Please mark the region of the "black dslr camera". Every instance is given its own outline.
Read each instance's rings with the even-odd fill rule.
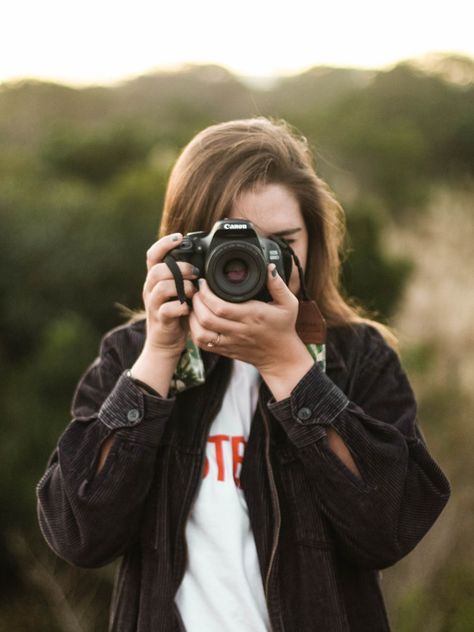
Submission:
[[[245,219],[224,219],[216,222],[209,233],[199,231],[186,233],[180,245],[168,253],[176,260],[188,262],[200,269],[201,277],[205,278],[211,289],[217,296],[229,302],[238,303],[253,299],[269,302],[273,299],[266,288],[267,263],[274,263],[280,276],[288,284],[292,267],[292,258],[284,240],[277,237],[267,238],[259,237],[251,222]]]

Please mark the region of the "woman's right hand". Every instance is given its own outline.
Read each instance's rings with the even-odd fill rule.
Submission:
[[[169,301],[173,297],[177,297],[175,280],[167,264],[163,262],[164,257],[174,248],[180,245],[183,237],[179,232],[171,235],[166,235],[153,244],[147,252],[147,267],[148,271],[144,286],[142,295],[146,313],[147,328],[145,345],[149,351],[157,351],[170,358],[178,358],[185,347],[187,334],[189,329],[187,316],[191,313],[187,303],[181,303],[178,299]],[[191,280],[199,278],[199,270],[186,262],[177,262],[183,276],[185,294],[190,300],[197,290]]]

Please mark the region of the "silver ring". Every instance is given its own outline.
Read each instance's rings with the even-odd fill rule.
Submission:
[[[207,345],[210,349],[211,348],[218,345],[221,335],[222,334],[218,333],[216,338],[215,338],[207,343]]]

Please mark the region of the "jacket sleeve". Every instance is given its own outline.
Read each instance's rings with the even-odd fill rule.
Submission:
[[[43,536],[57,555],[76,566],[95,567],[105,565],[123,553],[138,532],[143,504],[152,480],[156,450],[176,398],[165,399],[145,391],[127,375],[126,367],[122,367],[114,340],[124,332],[106,333],[101,342],[99,355],[82,376],[75,390],[71,408],[71,419],[50,458],[45,472],[36,488],[38,519]],[[100,473],[96,473],[102,445],[113,432],[114,442]]]
[[[306,373],[286,399],[276,402],[273,397],[267,403],[268,408],[285,430],[304,468],[308,481],[316,492],[321,509],[329,520],[344,554],[354,563],[367,568],[382,569],[392,565],[412,550],[431,527],[446,504],[450,495],[450,484],[440,468],[430,455],[416,419],[417,408],[413,392],[396,354],[374,328],[370,328],[371,345],[368,357],[363,356],[350,399],[316,364]],[[362,480],[350,471],[329,446],[326,430],[331,426],[344,441],[361,474]]]

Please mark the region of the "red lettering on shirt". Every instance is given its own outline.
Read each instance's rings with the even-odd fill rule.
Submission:
[[[243,460],[246,442],[244,436],[234,436],[231,438],[232,448],[233,474],[234,479],[236,486],[240,488],[240,471]],[[240,444],[242,446],[242,450],[239,454],[239,448]]]
[[[218,475],[217,480],[224,481],[225,473],[223,456],[222,443],[224,441],[229,441],[230,436],[226,435],[214,435],[208,437],[208,442],[215,444],[216,458],[218,469]]]
[[[234,481],[237,487],[240,487],[240,470],[243,463],[246,441],[244,436],[231,436],[222,434],[220,435],[212,435],[208,437],[208,444],[213,444],[215,451],[215,458],[217,466],[217,481],[225,482],[225,463],[224,458],[232,458],[232,469]],[[206,478],[210,469],[209,458],[206,456],[203,468],[202,479]],[[231,447],[231,451],[230,455],[222,448],[225,441],[230,442]]]

